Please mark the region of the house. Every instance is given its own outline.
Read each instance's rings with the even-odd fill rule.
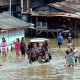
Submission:
[[[53,33],[55,33],[55,31],[58,35],[59,30],[60,32],[62,28],[61,28],[64,23],[66,27],[66,30],[72,31],[73,35],[74,33],[75,38],[79,32],[80,34],[80,27],[79,29],[80,23],[80,4],[79,0],[78,1],[76,4],[73,0],[73,2],[67,1],[58,2],[54,3],[47,4],[46,6],[40,7],[33,9],[32,14],[33,19],[32,17],[33,21],[34,23],[35,21],[36,27],[36,35],[38,35],[42,33],[42,32],[46,32],[48,35],[48,32],[51,32],[53,35],[55,37]],[[45,23],[45,27],[44,25]]]
[[[5,38],[8,44],[8,48],[9,47],[11,47],[11,43],[12,44],[15,39],[16,41],[16,38],[19,38],[21,40],[22,37],[25,37],[25,30],[23,29],[31,27],[32,25],[26,22],[21,20],[8,15],[1,13],[0,16],[0,43],[1,43],[3,36]],[[10,49],[11,48],[9,48],[9,49]]]

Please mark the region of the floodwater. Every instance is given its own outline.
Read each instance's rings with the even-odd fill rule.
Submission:
[[[74,67],[65,67],[65,59],[64,55],[65,56],[63,52],[61,51],[64,50],[66,50],[66,46],[67,46],[66,42],[66,38],[63,42],[62,50],[60,50],[59,50],[57,46],[57,42],[56,39],[51,39],[51,43],[53,44],[50,44],[50,51],[52,55],[52,59],[51,61],[46,63],[42,63],[34,62],[31,64],[28,62],[27,55],[24,61],[24,59],[20,59],[22,58],[20,57],[17,62],[16,59],[15,52],[13,52],[15,51],[11,52],[9,50],[7,59],[5,58],[4,60],[0,55],[0,64],[2,64],[2,66],[0,66],[0,80],[80,80],[80,64],[78,61],[77,65],[76,63]],[[77,47],[78,51],[79,49],[79,43],[80,45],[79,41],[80,41],[79,39],[75,39],[74,42],[74,43]]]

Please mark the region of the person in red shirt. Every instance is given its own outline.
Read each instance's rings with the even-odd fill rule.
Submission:
[[[19,57],[20,46],[20,42],[18,37],[14,42],[13,40],[14,48],[16,53],[16,57]]]

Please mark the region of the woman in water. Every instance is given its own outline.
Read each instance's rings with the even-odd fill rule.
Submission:
[[[75,60],[73,49],[73,48],[70,47],[69,52],[69,67],[72,66],[74,66]]]
[[[44,41],[42,46],[41,48],[42,58],[46,61],[44,62],[48,62],[51,58],[51,54],[49,52],[48,41]]]
[[[26,45],[25,38],[23,37],[22,36],[20,48],[21,52],[22,58],[24,57],[25,59],[25,55]]]

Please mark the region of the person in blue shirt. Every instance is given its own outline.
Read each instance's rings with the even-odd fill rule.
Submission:
[[[61,32],[60,32],[57,38],[58,42],[59,49],[60,49],[63,41],[63,36],[61,34]]]

